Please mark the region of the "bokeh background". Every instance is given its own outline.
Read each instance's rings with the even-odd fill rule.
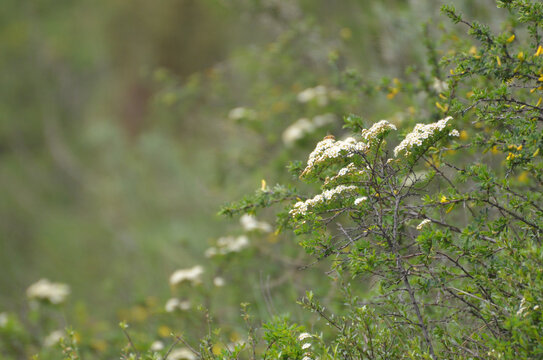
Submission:
[[[426,0],[287,0],[77,0],[3,0],[0,12],[0,264],[0,311],[24,312],[26,287],[42,277],[69,284],[72,291],[65,315],[68,322],[117,320],[126,316],[128,309],[151,298],[161,304],[172,295],[167,279],[174,270],[209,263],[203,252],[220,236],[241,233],[238,218],[218,217],[219,207],[261,187],[262,178],[270,185],[291,178],[286,169],[288,160],[305,159],[315,142],[327,133],[342,134],[342,116],[351,112],[362,116],[370,123],[385,118],[397,123],[409,116],[409,111],[394,90],[409,67],[424,67],[427,50],[424,39],[456,41],[453,36],[443,40],[447,21],[438,14],[442,1]],[[239,261],[213,265],[233,288],[227,297],[219,299],[236,307],[240,301],[263,302],[262,316],[269,316],[269,307],[282,309],[282,303],[292,303],[308,283],[294,275],[287,280],[298,284],[290,290],[262,292],[262,281],[281,280],[286,268],[284,259],[293,258],[298,263],[310,262],[298,251],[293,236],[266,234],[251,239],[257,248]],[[468,17],[495,25],[500,20],[493,0],[450,0]],[[323,114],[333,119],[289,142],[284,131],[302,117],[310,119]],[[299,101],[299,92],[321,85],[328,89],[326,103]],[[305,271],[314,274],[316,285],[323,272],[317,268]],[[262,213],[258,217],[273,224],[273,213]],[[244,114],[230,113],[236,107],[244,107]],[[370,82],[377,84],[372,92],[367,89]]]

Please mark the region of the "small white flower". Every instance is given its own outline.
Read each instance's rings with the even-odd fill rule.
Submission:
[[[355,198],[354,205],[357,206],[366,201],[367,199],[367,197],[365,196],[361,197],[360,197],[356,199]]]
[[[228,117],[230,120],[239,121],[237,120],[248,119],[253,119],[257,116],[256,115],[255,111],[244,107],[237,107],[229,111]]]
[[[1,314],[0,312],[0,328],[3,328],[7,325],[8,321],[8,315],[6,313],[2,312]]]
[[[302,103],[306,103],[314,101],[320,106],[326,106],[328,103],[328,91],[326,87],[322,85],[318,85],[317,87],[311,88],[306,89],[299,93],[297,96],[298,101]]]
[[[181,349],[176,349],[171,352],[168,357],[168,360],[196,360],[197,358],[196,356],[190,349],[186,348],[179,348]]]
[[[382,120],[372,125],[371,129],[366,129],[362,130],[362,137],[367,141],[372,141],[378,138],[378,136],[388,131],[393,130],[397,130],[396,126],[390,123],[386,120]]]
[[[245,231],[249,232],[254,231],[260,231],[268,233],[272,231],[272,226],[266,222],[260,221],[259,221],[253,216],[248,214],[244,214],[240,219],[240,223]]]
[[[459,137],[460,135],[458,131],[459,130],[453,129],[449,134],[449,136],[454,137]]]
[[[44,338],[43,343],[44,347],[52,347],[59,343],[60,341],[64,336],[64,332],[61,330],[56,330],[51,333],[46,337]]]
[[[518,316],[522,315],[524,311],[525,309],[526,311],[526,307],[524,306],[526,301],[524,297],[521,300],[519,307],[519,309],[516,314]]]
[[[191,283],[194,285],[201,283],[201,276],[204,271],[204,267],[197,265],[193,267],[188,269],[183,269],[175,271],[170,277],[169,281],[172,286],[174,286],[186,281]]]
[[[346,192],[351,192],[356,191],[357,187],[353,185],[348,186],[344,185],[340,185],[332,189],[323,191],[323,193],[317,195],[311,199],[304,201],[297,202],[288,213],[294,216],[300,214],[305,215],[309,209],[326,202],[332,200]]]
[[[217,287],[221,287],[225,285],[225,280],[221,277],[215,277],[213,280],[213,284]]]
[[[401,153],[405,153],[405,155],[409,155],[411,149],[416,148],[422,145],[424,141],[432,137],[436,133],[442,131],[446,127],[448,122],[453,118],[449,116],[448,118],[442,119],[435,123],[427,124],[417,123],[412,132],[407,135],[398,146],[394,150],[394,154],[396,158]]]
[[[59,304],[65,301],[66,297],[70,294],[70,289],[68,285],[60,283],[53,283],[46,279],[42,279],[37,282],[33,284],[27,289],[26,293],[28,298],[31,299],[46,300],[54,304]]]
[[[298,336],[298,340],[301,341],[302,341],[308,338],[310,338],[313,336],[309,333],[306,332],[302,333]]]
[[[306,343],[302,345],[302,349],[304,350],[309,348],[313,345],[310,343]]]
[[[155,341],[151,344],[150,349],[152,351],[156,351],[154,352],[160,351],[164,349],[164,345],[163,342],[159,341]]]
[[[191,304],[189,300],[182,301],[177,298],[171,298],[166,302],[165,307],[166,312],[173,312],[177,310],[181,310],[185,311],[190,309],[191,308]]]
[[[430,223],[431,223],[431,220],[427,219],[424,219],[422,222],[417,225],[416,229],[418,230],[422,230],[424,226],[425,226]]]
[[[432,87],[437,93],[441,93],[447,91],[448,89],[448,83],[437,78],[434,78],[434,83],[433,81]]]
[[[308,356],[305,356],[301,359],[304,360],[314,360],[312,358]]]

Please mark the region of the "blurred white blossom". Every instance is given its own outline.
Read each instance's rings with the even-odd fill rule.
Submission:
[[[174,350],[169,354],[168,359],[169,360],[196,360],[197,358],[196,356],[190,349],[186,348],[180,348]]]
[[[52,347],[59,343],[61,339],[65,336],[63,331],[61,330],[57,330],[55,331],[54,331],[44,338],[43,343],[44,347]]]
[[[193,267],[188,269],[181,269],[174,272],[170,277],[169,281],[172,286],[174,286],[186,281],[191,283],[194,285],[201,283],[201,276],[204,271],[203,266],[197,265]]]
[[[165,310],[168,312],[173,312],[177,310],[181,310],[185,311],[190,309],[191,305],[189,300],[182,301],[177,298],[171,298],[166,302],[165,306]]]
[[[150,349],[152,351],[156,351],[154,352],[160,351],[164,349],[164,343],[161,341],[155,341],[151,344]]]
[[[213,280],[213,284],[217,287],[221,287],[225,285],[225,280],[221,277],[215,277]]]
[[[272,230],[272,226],[266,222],[262,221],[258,221],[254,216],[248,214],[244,214],[240,219],[240,223],[244,230],[248,232],[254,231],[271,232]]]
[[[50,302],[53,304],[59,304],[65,301],[66,297],[70,294],[70,289],[68,285],[60,283],[53,283],[46,279],[42,279],[28,287],[26,294],[29,299],[45,300]]]
[[[246,235],[242,235],[237,237],[231,236],[222,237],[218,239],[215,247],[208,248],[205,252],[205,256],[209,258],[215,256],[220,255],[224,255],[235,252],[239,252],[249,246],[249,239]]]
[[[448,83],[437,78],[434,78],[434,83],[433,81],[432,87],[437,93],[441,93],[447,91],[448,89]]]
[[[229,111],[228,118],[231,120],[238,121],[243,119],[247,119],[251,120],[256,118],[256,113],[254,110],[243,107],[237,107]]]

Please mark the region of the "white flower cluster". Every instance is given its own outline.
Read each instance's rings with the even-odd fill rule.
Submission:
[[[437,78],[434,78],[434,83],[433,81],[432,87],[437,93],[441,93],[447,91],[448,89],[448,83]]]
[[[204,271],[203,266],[197,265],[188,269],[181,269],[174,272],[170,277],[169,281],[170,285],[174,286],[186,281],[192,284],[192,285],[196,285],[201,283],[201,277]]]
[[[173,312],[177,310],[181,310],[185,311],[190,309],[191,305],[190,301],[186,300],[182,301],[177,298],[171,298],[166,302],[165,307],[166,312]]]
[[[68,285],[60,283],[53,283],[46,279],[42,279],[28,287],[26,293],[28,298],[31,299],[46,300],[53,304],[59,304],[65,301],[66,297],[70,294],[70,289]]]
[[[268,233],[272,231],[273,230],[271,225],[266,222],[262,221],[258,221],[254,216],[248,214],[244,214],[240,219],[240,223],[243,228],[246,232],[257,231],[265,232]]]
[[[43,346],[46,347],[52,347],[59,343],[61,339],[65,337],[64,331],[62,330],[55,330],[45,337],[43,341]]]
[[[244,119],[248,119],[251,120],[256,118],[256,113],[254,110],[243,107],[237,107],[229,111],[228,117],[230,120],[237,121]]]
[[[386,120],[382,120],[372,125],[371,129],[366,129],[362,130],[362,137],[367,141],[371,141],[377,139],[379,135],[391,130],[397,130],[396,126],[390,123]]]
[[[354,205],[357,206],[366,201],[367,201],[367,197],[365,196],[361,197],[360,197],[356,199],[355,198]]]
[[[420,223],[417,225],[416,229],[418,230],[422,230],[427,224],[431,223],[431,220],[427,219],[424,220]]]
[[[302,360],[313,360],[311,357],[311,353],[309,349],[310,349],[312,345],[311,342],[306,342],[301,346],[302,350],[306,350],[306,354],[305,352]],[[312,335],[306,332],[303,333],[302,333],[298,336],[298,340],[301,342],[312,338]]]
[[[422,145],[425,140],[432,137],[436,133],[443,130],[447,125],[448,121],[452,119],[450,116],[446,118],[438,121],[439,122],[428,124],[422,124],[420,123],[416,125],[412,132],[408,134],[405,138],[394,150],[394,155],[397,156],[404,151],[406,155],[409,155],[411,149]]]
[[[339,170],[337,174],[334,176],[325,180],[325,185],[335,181],[339,179],[348,175],[352,175],[356,173],[359,174],[363,174],[364,172],[358,170],[354,163],[350,163],[345,167]]]
[[[172,351],[171,352],[168,357],[168,360],[197,360],[197,356],[189,349],[184,347],[182,348],[176,349]]]
[[[353,185],[348,186],[340,185],[330,190],[326,190],[322,193],[317,195],[311,199],[304,201],[297,202],[290,211],[289,214],[293,216],[300,214],[305,215],[309,209],[315,206],[323,203],[332,199],[345,192],[353,191],[357,189],[357,187]]]
[[[351,157],[357,152],[363,152],[368,149],[368,145],[363,142],[357,142],[354,138],[350,137],[343,141],[341,140],[336,141],[333,137],[327,137],[318,143],[313,151],[309,156],[306,168],[301,175],[304,176],[308,174],[313,170],[315,166],[330,159],[338,158],[341,154]]]
[[[208,248],[205,252],[205,256],[209,258],[215,256],[220,255],[224,255],[235,252],[239,252],[249,246],[249,239],[246,235],[242,235],[237,237],[231,236],[222,237],[217,240],[216,247],[212,247]]]
[[[326,106],[328,103],[330,98],[335,98],[339,96],[339,91],[327,89],[324,85],[319,85],[312,88],[308,88],[299,93],[297,96],[298,101],[302,103],[306,103],[314,101],[320,106]]]
[[[459,134],[458,130],[455,129],[453,130],[449,133],[449,136],[454,137],[458,137],[460,136],[460,132]]]
[[[303,138],[308,134],[313,132],[317,129],[324,126],[336,121],[336,115],[329,113],[326,114],[318,115],[311,119],[306,118],[302,118],[298,120],[285,129],[282,135],[282,139],[285,145],[290,146],[294,144],[297,141]]]

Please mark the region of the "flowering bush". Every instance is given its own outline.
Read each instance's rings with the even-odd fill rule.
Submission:
[[[259,163],[288,185],[268,186],[265,180],[255,194],[224,208],[221,213],[240,216],[240,227],[202,246],[201,257],[170,273],[170,296],[163,299],[148,297],[119,313],[122,331],[108,332],[91,320],[79,332],[65,328],[63,313],[70,291],[67,286],[42,280],[28,288],[28,296],[32,301],[27,318],[0,312],[1,354],[15,358],[39,352],[41,358],[59,358],[59,348],[66,359],[110,355],[122,346],[122,359],[504,359],[530,359],[543,357],[542,334],[541,232],[543,211],[541,203],[542,89],[543,50],[540,35],[543,19],[543,6],[537,1],[497,1],[510,15],[499,35],[479,23],[467,21],[450,6],[443,10],[454,22],[466,27],[474,41],[456,34],[443,36],[444,42],[437,45],[429,34],[424,40],[428,56],[428,67],[410,68],[403,77],[373,82],[341,66],[341,56],[332,52],[326,60],[338,68],[331,74],[323,71],[323,54],[317,49],[308,54],[312,69],[337,81],[311,78],[304,65],[291,60],[302,54],[295,39],[300,35],[317,36],[302,26],[278,39],[265,55],[250,58],[259,64],[257,78],[267,69],[266,85],[288,70],[287,77],[300,75],[300,82],[278,90],[275,96],[263,96],[272,86],[252,89],[260,101],[250,107],[228,101],[223,115],[242,131],[255,151],[239,150],[236,159],[249,168]],[[384,104],[398,111],[385,120],[371,121],[352,115],[345,117],[345,132],[336,121],[338,114]],[[293,185],[280,163],[298,156],[307,157],[307,161],[291,163],[290,170],[298,179]],[[232,303],[249,297],[255,304],[242,304],[241,319],[247,330],[242,332]],[[225,77],[246,65],[247,52],[220,74]],[[167,89],[157,97],[181,108],[193,102],[170,97]],[[173,95],[191,98],[199,87],[191,83]],[[291,229],[308,257],[289,245]],[[277,269],[272,280],[263,276],[262,268]],[[219,80],[205,84],[218,92],[224,84]],[[283,302],[274,304],[269,293],[274,289]],[[386,111],[367,111],[379,120]],[[268,216],[276,210],[278,215],[273,225]],[[342,38],[350,37],[348,29],[341,29]],[[298,307],[286,305],[298,297]],[[360,96],[375,102],[360,103]],[[87,317],[82,305],[77,311]]]

